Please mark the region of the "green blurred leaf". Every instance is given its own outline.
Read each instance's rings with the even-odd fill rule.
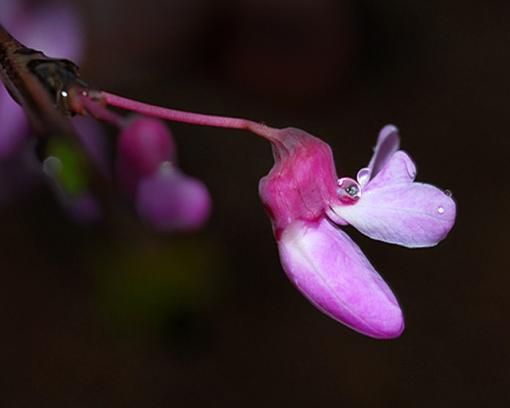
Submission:
[[[50,141],[47,152],[49,156],[53,156],[60,160],[62,167],[55,175],[56,181],[65,192],[72,195],[77,195],[82,193],[87,190],[88,185],[87,162],[86,158],[83,152],[70,146],[61,140],[55,139]]]

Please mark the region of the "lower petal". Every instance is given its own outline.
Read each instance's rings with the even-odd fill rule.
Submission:
[[[334,226],[325,218],[315,223],[295,221],[284,230],[278,243],[282,265],[290,279],[295,285],[315,306],[334,319],[365,335],[376,338],[391,338],[398,337],[404,329],[403,315],[396,299],[389,287],[375,270],[356,244],[342,231]]]

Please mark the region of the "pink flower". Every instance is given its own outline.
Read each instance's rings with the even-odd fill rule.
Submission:
[[[373,157],[368,166],[358,172],[357,181],[347,178],[337,179],[331,149],[326,143],[303,131],[291,128],[275,131],[273,146],[275,164],[269,174],[261,180],[259,190],[261,198],[271,218],[284,270],[295,285],[315,306],[334,319],[361,333],[376,338],[397,338],[404,329],[403,315],[395,296],[358,247],[336,224],[344,225],[349,224],[371,238],[410,247],[426,247],[435,245],[446,236],[455,221],[455,203],[449,195],[431,185],[414,182],[416,171],[414,164],[405,152],[398,150],[399,140],[397,129],[387,125],[380,133]]]

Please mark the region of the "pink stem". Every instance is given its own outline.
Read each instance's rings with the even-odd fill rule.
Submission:
[[[101,120],[114,126],[120,128],[122,127],[124,120],[121,116],[107,109],[102,105],[98,102],[92,100],[86,96],[80,97],[80,101],[87,112],[97,119]]]
[[[192,124],[196,125],[237,129],[248,130],[271,141],[278,141],[277,134],[278,130],[250,120],[245,119],[201,114],[171,109],[147,104],[119,96],[104,91],[100,93],[107,104],[115,107],[166,120]]]

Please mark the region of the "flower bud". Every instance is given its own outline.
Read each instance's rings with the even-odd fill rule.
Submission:
[[[203,183],[196,179],[182,174],[178,169],[174,168],[167,162],[154,174],[144,179],[140,184],[138,190],[136,204],[139,215],[145,222],[160,232],[168,232],[194,230],[202,226],[210,213],[211,201],[207,190]]]
[[[125,190],[129,196],[134,197],[139,184],[142,179],[156,172],[164,161],[174,161],[175,153],[175,148],[170,131],[161,121],[142,117],[139,117],[130,122],[120,134],[118,144],[118,155],[116,167],[117,176],[121,188]]]

